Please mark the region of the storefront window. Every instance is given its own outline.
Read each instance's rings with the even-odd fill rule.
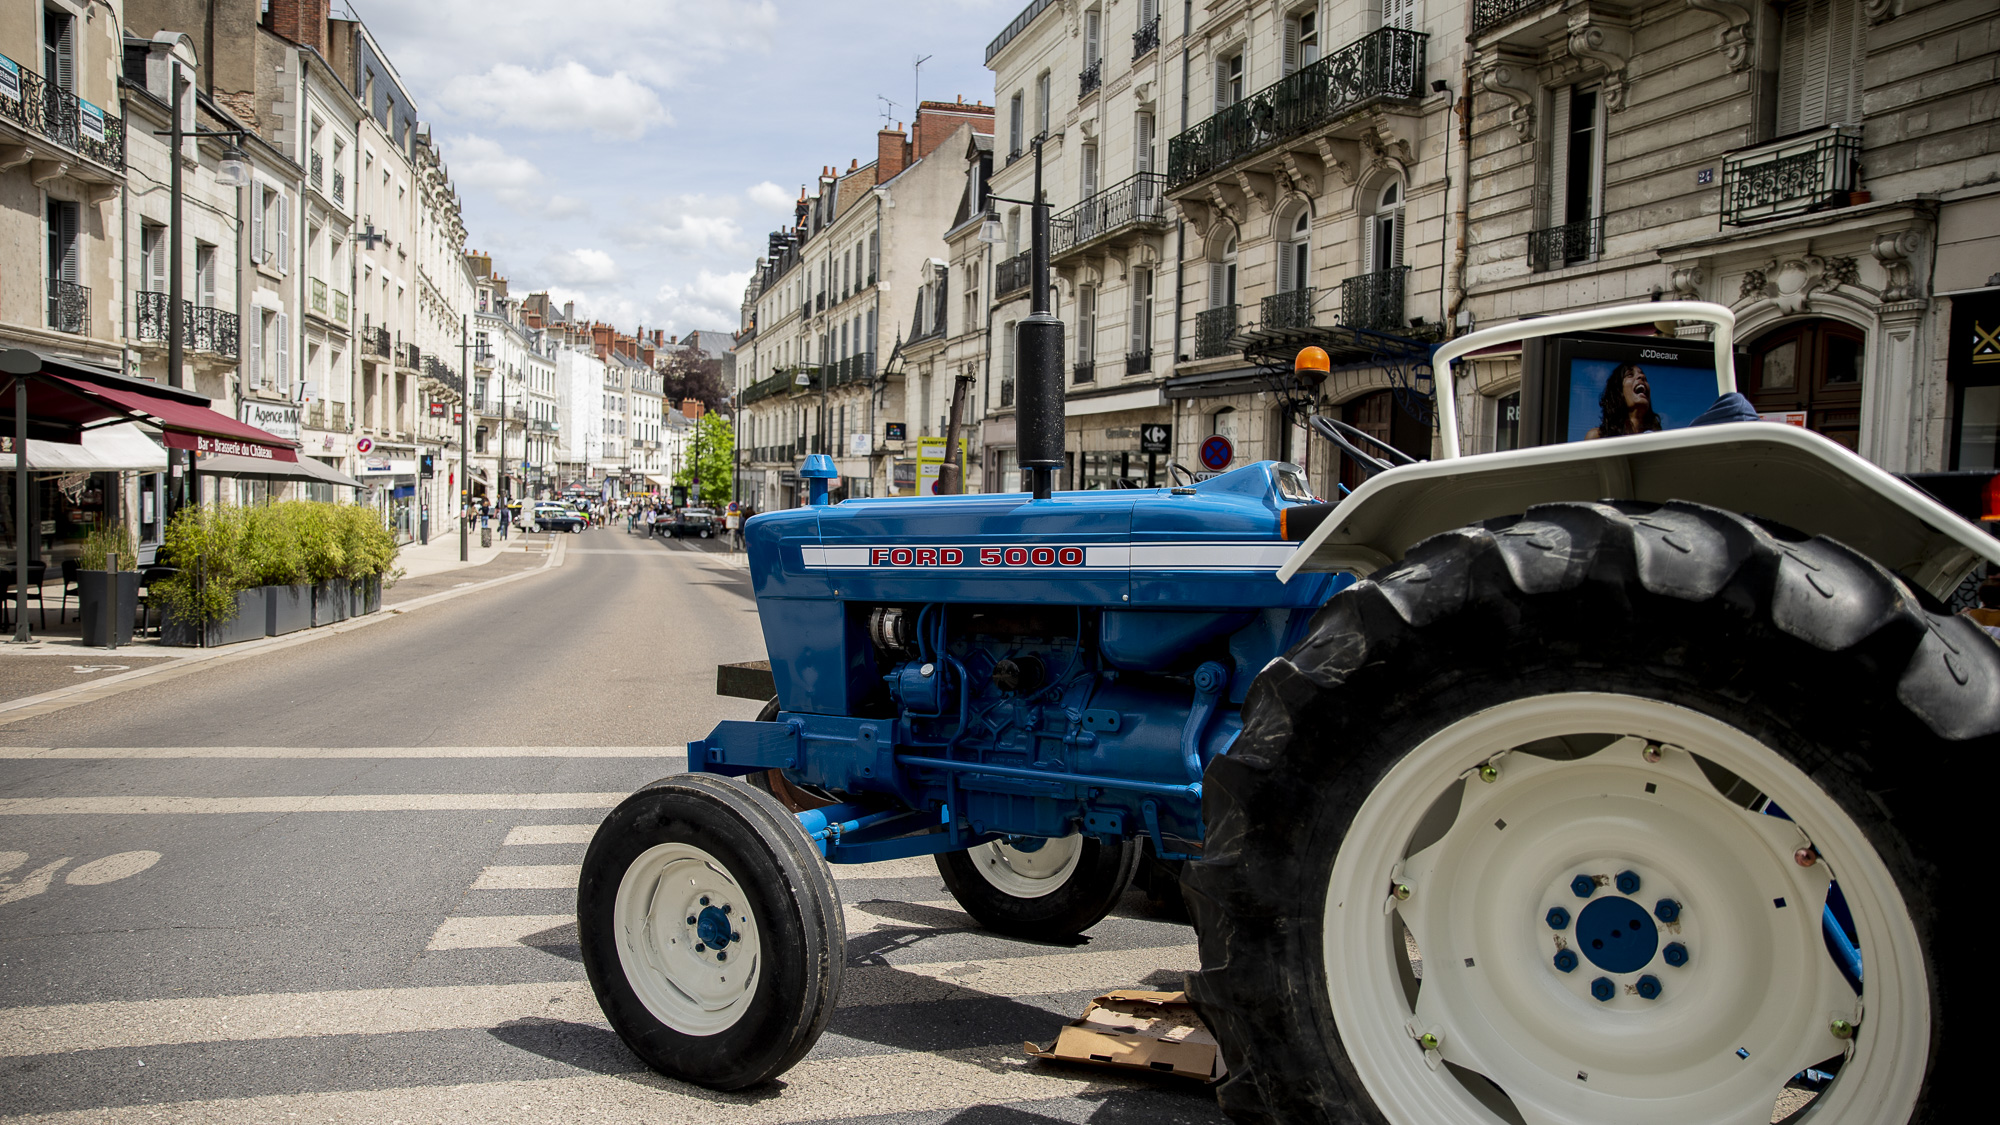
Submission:
[[[1517,391],[1496,398],[1495,451],[1507,451],[1519,448],[1521,393]]]
[[[996,451],[996,465],[1000,478],[1000,492],[1013,493],[1023,491],[1022,482],[1022,475],[1018,462],[1018,451],[1009,447]]]
[[[1125,487],[1143,487],[1148,484],[1150,455],[1121,451],[1085,451],[1082,455],[1082,490],[1101,490]]]

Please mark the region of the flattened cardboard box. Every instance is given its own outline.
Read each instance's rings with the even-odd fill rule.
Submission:
[[[1210,1082],[1220,1080],[1226,1073],[1217,1042],[1202,1023],[1183,992],[1120,990],[1092,999],[1081,1017],[1063,1028],[1055,1042],[1045,1049],[1031,1042],[1022,1044],[1027,1054],[1036,1058],[1174,1074]]]

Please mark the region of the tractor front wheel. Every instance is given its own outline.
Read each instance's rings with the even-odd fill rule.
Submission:
[[[936,860],[942,879],[956,900],[983,926],[996,932],[1033,941],[1064,941],[1084,932],[1106,916],[1129,884],[1138,859],[1138,849],[1130,839],[1113,846],[1080,834],[1054,839],[1024,838],[988,842],[963,851],[939,854]]]
[[[578,918],[582,959],[599,1004],[614,1030],[645,1063],[666,1076],[726,1091],[748,1087],[783,1073],[812,1047],[833,1013],[845,960],[845,933],[837,891],[822,857],[793,817],[767,795],[716,775],[690,774],[662,779],[624,800],[601,826],[587,851],[579,887]]]
[[[1246,704],[1243,736],[1206,771],[1206,854],[1184,877],[1202,953],[1189,993],[1224,1048],[1229,1074],[1219,1098],[1237,1121],[1487,1125],[1503,1122],[1766,1122],[1799,1116],[1844,1125],[1938,1120],[1978,1096],[1980,1022],[1968,999],[1983,921],[1972,796],[2000,744],[2000,649],[1964,619],[1929,613],[1900,579],[1839,544],[1701,506],[1558,504],[1433,538],[1328,604],[1308,639],[1258,677]]]

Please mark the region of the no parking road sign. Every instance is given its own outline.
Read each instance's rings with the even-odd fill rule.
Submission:
[[[1220,435],[1214,435],[1205,440],[1200,448],[1199,455],[1202,464],[1209,469],[1219,471],[1227,467],[1233,461],[1233,448],[1229,439]]]

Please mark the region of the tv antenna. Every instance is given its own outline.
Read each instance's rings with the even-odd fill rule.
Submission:
[[[889,129],[893,116],[893,110],[897,107],[897,103],[883,95],[877,95],[878,100],[883,103],[883,108],[880,112],[884,120],[883,129]]]
[[[914,60],[913,69],[913,113],[920,114],[921,104],[920,90],[921,66],[935,55],[925,55]]]

